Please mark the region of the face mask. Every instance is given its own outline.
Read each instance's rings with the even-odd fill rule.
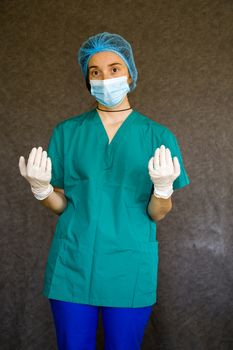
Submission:
[[[91,95],[95,96],[96,100],[103,105],[107,107],[111,107],[116,106],[121,103],[127,94],[130,90],[129,84],[128,84],[127,80],[127,76],[120,76],[120,77],[108,79],[100,80],[90,80],[91,90]]]

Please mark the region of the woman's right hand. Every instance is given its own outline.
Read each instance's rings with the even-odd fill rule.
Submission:
[[[45,151],[42,152],[42,147],[38,147],[38,150],[35,146],[31,151],[29,155],[27,165],[26,164],[25,159],[22,155],[19,159],[19,168],[21,175],[29,182],[32,191],[34,195],[38,200],[42,200],[49,196],[53,192],[54,188],[50,183],[51,179],[51,173],[52,165],[50,157],[47,156],[47,152]]]

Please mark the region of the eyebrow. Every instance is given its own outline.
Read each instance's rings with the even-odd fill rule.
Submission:
[[[117,62],[113,63],[108,65],[108,66],[119,65],[123,65],[120,63]],[[98,66],[94,65],[93,65],[89,67],[89,69],[94,68],[98,68]]]

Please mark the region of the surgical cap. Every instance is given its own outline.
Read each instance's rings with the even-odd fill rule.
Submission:
[[[98,52],[105,51],[110,51],[114,52],[120,56],[127,66],[132,79],[132,83],[130,85],[130,91],[134,90],[136,86],[137,76],[138,78],[138,73],[135,64],[131,45],[121,36],[117,34],[113,34],[108,32],[103,32],[90,37],[83,43],[78,52],[77,58],[83,75],[87,80],[88,67],[88,63],[92,55]]]

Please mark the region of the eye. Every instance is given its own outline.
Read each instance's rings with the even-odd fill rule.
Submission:
[[[114,72],[114,73],[118,71],[119,69],[117,67],[113,67],[112,69]]]
[[[93,70],[91,73],[92,76],[97,76],[98,75],[98,71],[97,70]]]

